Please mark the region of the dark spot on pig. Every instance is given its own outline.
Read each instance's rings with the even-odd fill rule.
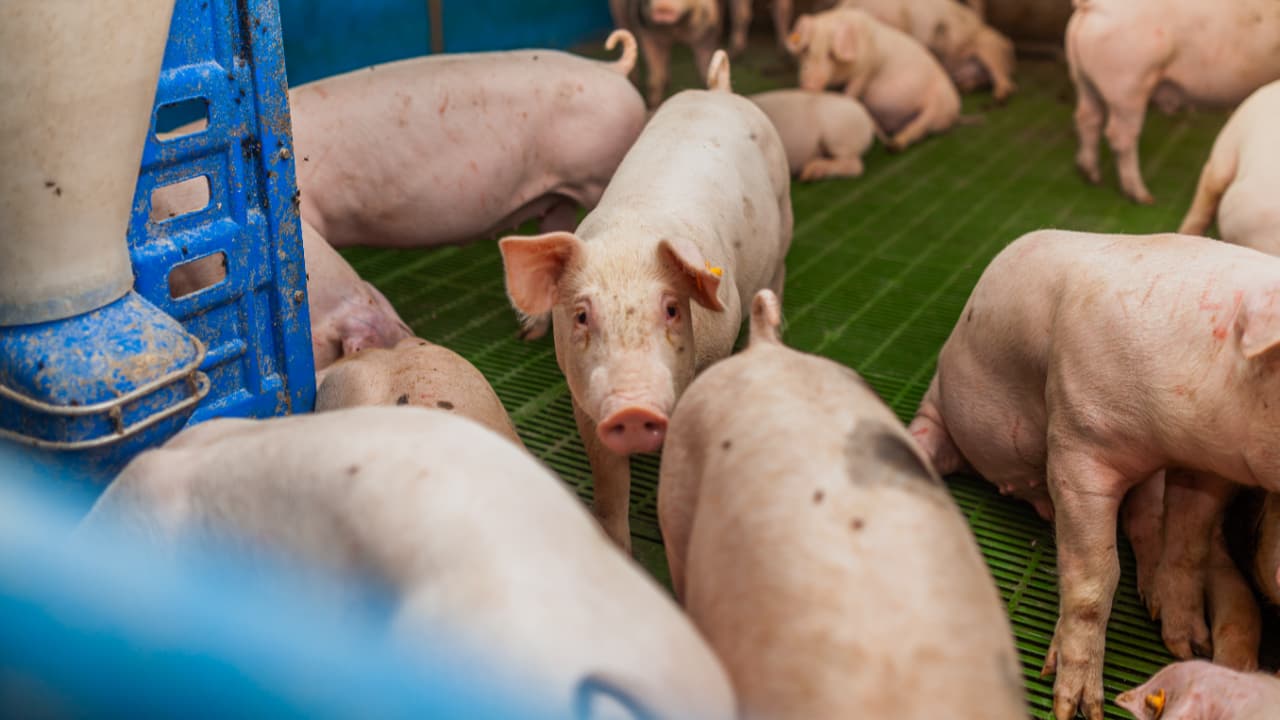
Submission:
[[[973,310],[971,306],[966,316],[966,322],[971,322],[973,318]]]
[[[309,158],[308,156],[304,156],[303,159],[304,162],[309,162]]]
[[[863,529],[865,525],[865,521],[860,518],[852,518],[850,524],[851,530],[855,531],[859,531]]]
[[[819,489],[814,492],[813,497],[813,501],[815,504],[819,504],[824,500],[825,495],[823,491]]]
[[[47,188],[51,188],[55,186],[56,182],[52,180],[48,180],[43,184]]]
[[[533,61],[537,61],[539,59],[537,54],[532,55],[532,59]]]
[[[907,490],[921,490],[933,493],[943,489],[942,482],[923,461],[909,441],[887,424],[876,421],[861,421],[846,435],[844,452],[846,478],[855,485],[891,485]]]
[[[447,410],[451,410],[455,407],[453,403],[445,400],[440,400],[442,401],[437,401],[436,406],[442,409]]]
[[[735,249],[741,249],[742,245],[741,241],[734,241],[734,245]]]
[[[61,187],[55,187],[54,191],[55,195],[60,197],[62,195],[62,191]]]
[[[678,354],[682,354],[685,350],[685,346],[683,345],[679,345],[676,350]]]
[[[635,307],[628,307],[624,313],[628,316],[632,316],[634,315],[636,310]]]
[[[744,195],[742,198],[743,210],[742,210],[744,218],[749,221],[754,219],[756,213],[754,205],[748,197]]]
[[[721,448],[726,451],[730,449],[732,445],[731,440],[727,439],[721,443]]]
[[[1100,610],[1096,603],[1086,602],[1073,613],[1075,618],[1086,623],[1095,624],[1101,621],[1102,616]]]
[[[355,476],[359,471],[359,465],[351,465],[346,468],[346,474],[349,476]]]
[[[749,135],[750,140],[754,141],[753,142],[757,140],[757,134],[753,132]]]
[[[407,394],[403,394],[398,397],[396,401],[396,405],[407,405],[409,402],[409,397]]]

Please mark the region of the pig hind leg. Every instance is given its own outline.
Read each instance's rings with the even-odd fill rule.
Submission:
[[[1142,178],[1139,159],[1139,142],[1149,101],[1160,79],[1160,68],[1134,66],[1131,59],[1116,55],[1127,50],[1098,44],[1088,62],[1105,70],[1093,73],[1073,62],[1073,72],[1081,73],[1105,104],[1107,112],[1104,133],[1115,157],[1118,175],[1125,194],[1137,203],[1150,204],[1154,201]],[[1078,118],[1084,103],[1076,109]]]
[[[1193,201],[1179,229],[1179,234],[1204,235],[1215,218],[1222,198],[1234,179],[1236,171],[1236,160],[1234,152],[1220,151],[1216,145],[1201,173]]]
[[[1001,103],[1016,90],[1016,84],[1012,81],[1014,58],[1014,53],[1012,43],[993,29],[983,26],[980,30],[974,48],[974,55],[992,79],[994,98]]]
[[[928,458],[940,475],[948,475],[966,469],[968,464],[952,439],[938,407],[939,389],[936,373],[908,430],[914,440]]]
[[[1131,490],[1126,496],[1121,509],[1122,526],[1132,546],[1137,568],[1137,588],[1139,596],[1145,603],[1150,596],[1160,560],[1163,542],[1164,488],[1164,473],[1158,472]]]
[[[1074,118],[1078,139],[1076,163],[1078,169],[1090,183],[1097,184],[1101,181],[1098,151],[1105,114],[1105,107],[1101,98],[1088,80],[1082,76],[1073,63],[1071,75],[1076,88],[1077,104],[1074,114]]]
[[[812,159],[804,165],[799,176],[800,181],[810,181],[830,177],[859,177],[864,169],[861,154],[865,148],[860,148],[852,139],[858,135],[856,130],[851,132],[844,128],[836,127],[823,127],[820,145],[825,156]]]
[[[787,44],[786,39],[790,29],[793,10],[793,0],[773,0],[772,12],[774,26],[779,47],[784,51],[784,55],[790,57],[789,53],[785,52]]]
[[[956,110],[946,111],[939,100],[942,92],[936,92],[926,99],[919,113],[901,130],[892,137],[889,144],[890,149],[901,150],[922,139],[931,132],[936,133],[944,131],[953,125],[958,114]]]

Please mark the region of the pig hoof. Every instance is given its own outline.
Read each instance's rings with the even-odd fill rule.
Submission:
[[[1077,162],[1077,168],[1085,180],[1091,184],[1097,185],[1101,183],[1101,177],[1099,169],[1079,160]]]
[[[1153,205],[1155,201],[1153,196],[1147,191],[1143,189],[1133,192],[1127,193],[1129,196],[1135,203],[1145,205]]]

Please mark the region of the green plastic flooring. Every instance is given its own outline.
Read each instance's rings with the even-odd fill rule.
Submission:
[[[1064,64],[1024,59],[1017,75],[1020,91],[1005,107],[993,107],[988,94],[969,95],[964,111],[986,117],[983,123],[963,126],[894,156],[877,147],[868,154],[863,178],[792,186],[796,236],[789,257],[784,309],[786,342],[801,350],[827,356],[857,369],[904,421],[909,421],[933,373],[936,355],[985,265],[1001,248],[1025,232],[1049,226],[1103,232],[1143,233],[1175,230],[1192,196],[1198,173],[1225,114],[1148,115],[1141,146],[1143,172],[1158,203],[1152,207],[1134,206],[1120,195],[1109,156],[1104,149],[1104,183],[1088,186],[1074,169],[1073,93]],[[509,410],[526,445],[585,500],[591,493],[589,470],[573,421],[569,393],[555,360],[551,338],[528,344],[516,340],[516,321],[504,295],[500,255],[494,242],[484,240],[467,247],[422,251],[351,251],[346,254],[360,273],[381,289],[419,335],[458,351],[484,372]],[[1012,620],[1034,717],[1050,718],[1052,680],[1038,675],[1058,615],[1052,529],[1022,503],[1004,498],[979,478],[953,477],[948,482],[982,546]],[[1137,597],[1128,545],[1121,543],[1123,576],[1108,633],[1105,684],[1108,698],[1140,682],[1171,659]],[[663,582],[668,581],[656,518],[656,458],[646,456],[633,462],[632,519],[637,558]],[[733,69],[734,89],[747,93],[793,84],[793,77],[762,38]],[[695,86],[691,59],[676,51],[674,89]],[[1107,717],[1126,718],[1128,714],[1110,704]]]

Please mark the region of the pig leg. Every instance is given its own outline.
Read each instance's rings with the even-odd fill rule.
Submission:
[[[696,507],[699,484],[699,479],[687,449],[690,443],[684,442],[672,442],[665,447],[658,492],[658,512],[663,543],[667,558],[674,594],[678,601],[685,602],[684,587],[687,553]]]
[[[815,158],[806,163],[802,169],[798,179],[803,182],[814,181],[830,177],[859,177],[863,172],[864,168],[861,158],[856,154],[841,157],[827,158]]]
[[[1116,159],[1117,170],[1123,190],[1134,201],[1143,204],[1152,204],[1154,200],[1144,183],[1141,173],[1139,158],[1139,141],[1149,100],[1159,80],[1158,71],[1134,69],[1091,77],[1108,110],[1105,128],[1105,135]]]
[[[1120,568],[1115,546],[1117,513],[1124,493],[1132,483],[1094,457],[1090,448],[1055,447],[1051,445],[1048,463],[1048,484],[1055,510],[1060,594],[1060,615],[1041,675],[1056,673],[1054,689],[1054,713],[1057,720],[1073,720],[1079,707],[1088,720],[1102,720],[1104,708],[1102,673],[1105,645],[1105,632],[1120,574]],[[1049,435],[1052,443],[1057,434],[1051,423]]]
[[[1236,171],[1235,152],[1219,154],[1215,152],[1210,157],[1202,171],[1192,204],[1178,231],[1183,234],[1204,235],[1215,219],[1220,201],[1234,179]]]
[[[567,198],[560,198],[545,212],[539,223],[540,233],[547,233],[560,231],[571,233],[576,229],[578,205]]]
[[[773,21],[779,46],[786,55],[787,42],[786,38],[790,31],[794,0],[774,0],[772,8]]]
[[[1137,589],[1140,598],[1145,602],[1152,592],[1163,546],[1164,476],[1161,472],[1153,475],[1130,491],[1126,496],[1121,509],[1122,526],[1134,552],[1137,569]]]
[[[1079,170],[1090,183],[1097,184],[1101,182],[1098,150],[1105,113],[1105,106],[1102,99],[1082,71],[1073,40],[1073,23],[1069,24],[1066,47],[1068,55],[1070,75],[1076,91],[1077,101],[1074,118],[1078,139],[1078,148],[1076,156],[1076,164]]]
[[[662,103],[669,80],[669,67],[671,44],[671,39],[653,32],[643,32],[638,39],[646,64],[647,101],[650,108],[655,108]],[[705,66],[700,70],[705,74]]]
[[[736,58],[746,49],[748,32],[752,18],[752,0],[730,0],[731,23],[730,46],[730,58]]]
[[[1012,79],[1013,69],[1012,63],[1014,56],[1012,45],[1007,39],[992,29],[984,26],[979,31],[973,51],[979,62],[986,70],[992,79],[994,100],[1002,102],[1017,89]]]
[[[603,445],[596,433],[596,423],[573,401],[574,414],[593,475],[594,495],[592,512],[609,538],[625,552],[629,554],[631,550],[631,538],[629,528],[629,506],[630,472],[629,458],[614,453]]]
[[[707,73],[710,68],[710,61],[716,49],[716,39],[713,37],[705,40],[693,43],[692,49],[696,68],[704,83],[708,82],[708,77]]]
[[[1229,554],[1221,522],[1217,522],[1210,545],[1207,602],[1212,629],[1213,659],[1215,663],[1241,671],[1253,671],[1257,669],[1261,634],[1261,613],[1250,588]]]
[[[1234,489],[1229,482],[1212,475],[1181,470],[1170,470],[1166,472],[1164,535],[1162,556],[1148,604],[1153,616],[1161,618],[1163,639],[1169,650],[1180,659],[1189,659],[1194,655],[1209,656],[1212,652],[1212,640],[1205,620],[1204,603],[1210,545],[1215,524],[1219,522]]]
[[[966,468],[967,463],[951,438],[938,406],[939,394],[937,374],[936,373],[915,416],[908,428],[908,431],[939,474],[944,476],[958,472]]]
[[[943,132],[954,124],[957,112],[941,110],[939,101],[942,91],[937,91],[932,95],[926,98],[920,112],[898,133],[893,137],[890,143],[890,149],[901,150],[920,140],[930,133]]]

